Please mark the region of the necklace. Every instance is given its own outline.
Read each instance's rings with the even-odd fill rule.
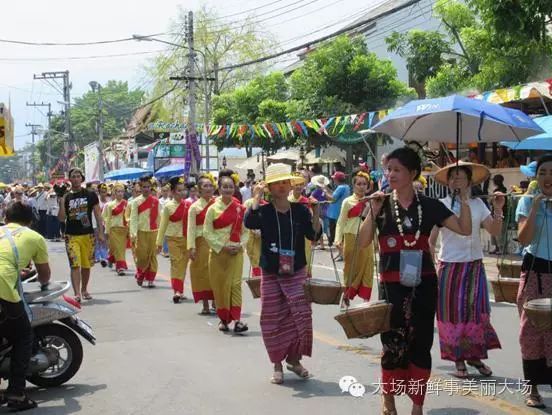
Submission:
[[[403,239],[405,247],[414,247],[419,239],[421,235],[422,215],[422,209],[418,193],[414,191],[417,203],[418,221],[418,228],[416,231],[413,242],[407,241],[405,237],[401,219],[399,215],[399,205],[397,192],[398,191],[394,190],[392,196],[397,226],[399,233]]]

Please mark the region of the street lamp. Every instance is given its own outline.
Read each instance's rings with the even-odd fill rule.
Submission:
[[[227,166],[227,161],[226,156],[223,156],[222,160],[222,164],[223,168],[226,168]]]
[[[302,168],[304,167],[305,155],[305,151],[303,146],[300,146],[299,152],[300,164],[300,168]]]
[[[104,181],[103,160],[103,102],[101,92],[102,87],[101,84],[95,81],[90,81],[89,85],[94,93],[97,91],[98,93],[98,109],[99,113],[98,124],[98,132],[99,138],[98,142],[99,152],[99,166],[98,177],[100,181]]]

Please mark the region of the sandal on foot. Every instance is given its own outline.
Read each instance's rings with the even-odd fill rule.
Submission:
[[[7,398],[7,406],[13,411],[23,411],[35,408],[38,406],[36,402],[30,399],[26,396],[25,396],[21,399]]]
[[[119,276],[123,276],[125,275],[125,271],[121,269],[122,270],[117,270],[118,277]]]
[[[220,321],[218,326],[219,330],[219,331],[224,332],[228,332],[229,330],[229,328],[227,324],[221,321]]]
[[[283,371],[274,371],[270,381],[273,384],[282,384],[284,381],[284,376]]]
[[[149,283],[148,281],[147,288],[155,288],[156,286],[151,280]]]
[[[94,298],[88,293],[83,293],[83,299],[87,300],[91,300]]]
[[[469,373],[466,366],[464,362],[459,362],[455,364],[456,368],[456,372],[452,375],[460,379],[467,379],[469,375]]]
[[[525,402],[526,406],[530,407],[531,408],[542,409],[546,408],[545,404],[544,404],[541,396],[539,395],[530,395],[526,398]]]
[[[489,377],[492,376],[492,370],[486,365],[480,361],[478,362],[474,362],[468,361],[467,364],[472,367],[473,367],[478,370],[481,375],[485,377]]]
[[[136,281],[138,286],[142,287],[143,285],[143,280],[137,279]]]
[[[212,314],[209,312],[211,311],[207,309],[203,309],[200,313],[200,315],[208,315]]]
[[[235,323],[233,331],[236,333],[242,333],[248,331],[248,325],[240,321],[239,321]]]
[[[295,365],[287,364],[287,366],[286,366],[288,370],[294,373],[299,377],[303,379],[307,379],[310,375],[307,369],[303,367],[303,366],[299,364]]]
[[[82,300],[80,296],[74,296],[74,300],[78,303],[80,304]]]
[[[180,302],[181,296],[179,294],[175,294],[172,299],[174,304],[178,304]]]

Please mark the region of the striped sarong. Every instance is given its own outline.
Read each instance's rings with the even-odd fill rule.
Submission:
[[[311,356],[313,339],[312,322],[312,312],[310,303],[305,299],[303,285],[306,278],[306,267],[292,275],[284,276],[263,272],[261,284],[261,314],[260,323],[263,340],[271,362],[279,363],[285,360],[291,361],[300,360],[302,356]]]
[[[501,348],[500,342],[496,333],[490,322],[490,308],[488,288],[485,270],[482,260],[477,260],[472,262],[458,263],[441,262],[438,270],[439,281],[438,286],[438,300],[437,315],[441,354],[442,359],[452,361],[473,360],[486,359],[488,350]]]

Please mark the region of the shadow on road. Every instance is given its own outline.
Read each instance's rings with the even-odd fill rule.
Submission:
[[[284,383],[279,386],[293,389],[295,392],[293,397],[305,399],[319,397],[338,397],[345,396],[341,391],[338,382],[328,382],[317,379],[314,377],[307,380],[297,378],[294,374],[287,372],[284,373],[285,379]],[[374,392],[375,388],[366,385],[366,395]]]
[[[427,415],[441,415],[445,413],[448,415],[474,415],[479,414],[482,412],[476,410],[463,408],[443,408],[439,409],[432,409],[427,411]]]
[[[92,395],[97,392],[107,388],[106,384],[93,385],[77,384],[69,384],[54,388],[29,388],[28,391],[30,397],[38,403],[39,407],[35,410],[24,412],[27,414],[53,414],[57,415],[68,414],[79,412],[82,408],[77,398],[88,395]],[[62,401],[59,405],[51,406],[47,406],[47,403],[52,401]]]
[[[97,298],[95,297],[91,300],[87,300],[83,301],[82,305],[85,307],[97,305],[106,305],[111,304],[120,303],[123,301],[116,300],[112,300]]]

